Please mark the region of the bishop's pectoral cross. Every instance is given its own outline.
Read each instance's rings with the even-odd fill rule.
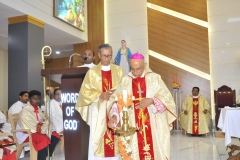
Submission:
[[[141,100],[145,98],[142,98],[142,94],[145,92],[141,89],[140,83],[138,83],[137,87],[138,85],[138,89],[137,93],[139,94],[139,98],[134,99],[137,100],[141,101]]]

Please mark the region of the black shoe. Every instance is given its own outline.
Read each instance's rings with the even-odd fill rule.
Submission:
[[[26,155],[30,153],[30,150],[27,151],[26,150],[24,154]]]

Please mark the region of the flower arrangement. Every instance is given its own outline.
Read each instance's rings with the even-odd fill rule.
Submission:
[[[120,136],[118,139],[119,144],[118,142],[118,144],[120,153],[123,160],[134,160],[129,156],[132,154],[132,150],[129,144],[130,138],[130,136]]]
[[[172,85],[174,90],[175,89],[179,90],[181,86],[181,77],[178,76],[176,72],[175,75],[173,72],[172,76],[173,80]]]
[[[117,104],[119,112],[121,112],[122,111],[124,107],[126,107],[130,108],[132,106],[133,102],[132,101],[132,96],[133,98],[132,94],[128,95],[127,94],[127,98],[126,102],[125,102],[122,94],[118,94],[117,97]]]

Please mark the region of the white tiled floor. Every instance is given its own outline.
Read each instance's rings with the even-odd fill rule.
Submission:
[[[190,135],[186,135],[186,137],[182,132],[176,131],[175,131],[170,134],[172,134],[171,139],[171,160],[226,160],[228,157],[228,153],[230,150],[226,151],[226,148],[224,144],[224,138],[216,138],[209,134],[206,136],[198,137],[194,137]],[[60,145],[58,145],[55,151],[55,160],[64,160],[64,150],[60,150]],[[240,146],[240,141],[236,138],[232,138],[232,143],[236,145]],[[28,155],[24,158],[20,160],[30,160],[29,155]],[[237,150],[234,154],[234,155],[238,153]]]

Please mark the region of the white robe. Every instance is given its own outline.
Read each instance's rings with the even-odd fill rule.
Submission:
[[[85,64],[81,66],[77,66],[77,68],[86,67],[91,68],[97,65],[93,64],[95,63],[91,63],[89,64]]]
[[[58,134],[63,131],[63,113],[61,107],[60,109],[60,105],[62,105],[62,103],[57,101],[54,99],[52,99],[50,103],[50,107],[47,107],[47,111],[48,115],[47,115],[52,123],[53,123],[53,131],[56,131]]]
[[[19,113],[26,104],[27,106],[27,103],[23,103],[20,101],[18,101],[12,105],[9,109],[8,111],[8,115],[13,114]],[[10,119],[8,119],[8,122],[10,122]]]

